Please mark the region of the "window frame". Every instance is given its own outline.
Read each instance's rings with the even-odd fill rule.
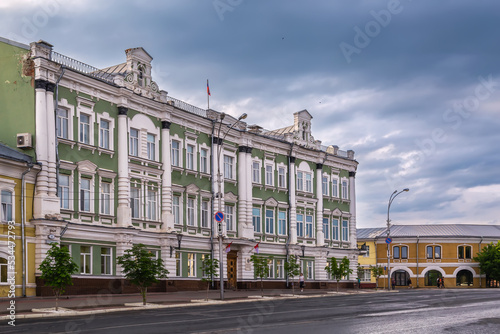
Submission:
[[[113,249],[110,247],[101,247],[100,258],[101,256],[101,275],[112,275],[113,273],[113,266],[112,261]],[[109,250],[109,254],[103,254],[103,250],[105,250],[105,249]],[[106,263],[109,267],[109,272],[106,270],[102,270],[105,269],[106,267]]]
[[[287,234],[287,212],[284,210],[278,210],[278,232],[277,230],[278,235],[281,235],[286,236]]]
[[[275,234],[274,231],[274,222],[275,210],[270,208],[266,208],[265,213],[265,233],[267,234],[271,234],[271,235]],[[269,216],[268,214],[270,213],[271,215]]]
[[[1,221],[5,222],[14,221],[15,217],[14,215],[15,213],[14,200],[15,194],[13,190],[9,189],[1,189],[0,194],[1,218],[0,216]],[[9,198],[10,202],[4,202],[4,195]]]
[[[305,215],[301,213],[297,213],[296,216],[296,223],[297,237],[304,237],[304,217]],[[299,221],[299,217],[300,215],[301,219]]]
[[[229,231],[235,232],[236,231],[235,220],[234,222],[235,212],[235,206],[233,205],[224,204],[224,213],[226,224],[226,230]]]
[[[130,186],[130,198],[131,218],[134,219],[141,219],[142,215],[141,204],[141,198],[142,188],[139,186],[134,184]],[[137,191],[137,197],[133,197],[133,192],[134,192]],[[137,216],[133,215],[137,210]]]
[[[129,154],[130,156],[139,157],[140,151],[139,153],[140,137],[140,130],[134,128],[130,128],[129,133]],[[132,135],[134,134],[133,133],[138,135],[136,136]]]
[[[156,161],[156,135],[148,132],[147,135],[147,152],[146,150],[148,160]]]
[[[261,208],[253,207],[252,210],[252,222],[254,229],[254,233],[261,233]],[[254,210],[258,210],[258,216],[254,214],[257,212]]]
[[[92,275],[93,266],[92,264],[92,260],[93,246],[81,245],[80,248],[80,274],[83,275]],[[83,253],[82,249],[84,248],[82,247],[88,247],[89,251],[89,253]],[[88,262],[89,262],[88,266],[89,272],[86,272],[86,270],[85,266],[87,263],[87,255],[88,257]]]
[[[79,211],[82,212],[89,213],[93,211],[93,205],[91,198],[92,190],[93,178],[83,177],[80,174],[79,195]],[[87,188],[83,188],[83,183],[84,181],[89,183],[88,190]],[[88,210],[86,209],[87,207],[88,205]]]

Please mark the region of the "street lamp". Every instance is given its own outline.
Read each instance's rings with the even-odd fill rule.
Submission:
[[[248,114],[244,113],[237,119],[237,121],[230,125],[228,129],[223,133],[223,137],[220,138],[222,123],[222,121],[225,117],[225,113],[221,113],[219,119],[220,122],[217,133],[217,142],[218,146],[217,151],[217,186],[218,208],[218,212],[222,212],[222,204],[221,200],[223,195],[221,190],[222,180],[223,176],[220,170],[220,157],[224,140],[227,135],[232,128],[241,120],[246,118]],[[218,222],[218,232],[219,254],[219,259],[220,295],[220,299],[224,301],[224,289],[223,266],[223,247],[222,243],[223,239],[223,235],[222,222]]]
[[[390,244],[389,240],[390,234],[390,216],[389,218],[390,208],[392,203],[397,196],[403,192],[408,192],[410,188],[406,188],[398,192],[396,189],[391,195],[389,200],[387,214],[387,237],[386,241],[387,247],[387,285],[389,292],[391,288],[390,281],[391,277],[390,268]]]

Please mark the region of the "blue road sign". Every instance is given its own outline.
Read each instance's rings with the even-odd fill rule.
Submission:
[[[224,218],[224,216],[223,212],[219,211],[215,213],[215,220],[218,222],[222,222]]]
[[[388,239],[387,237],[385,241],[388,245],[389,244],[393,241],[392,240],[389,236]]]

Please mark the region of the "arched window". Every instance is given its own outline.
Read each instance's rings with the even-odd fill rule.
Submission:
[[[459,286],[472,286],[473,284],[473,275],[471,271],[464,269],[465,270],[461,270],[457,273],[456,280],[456,285]]]
[[[396,286],[407,286],[409,275],[405,270],[396,270],[392,275],[393,278],[395,278]]]
[[[1,209],[1,220],[4,221],[12,221],[12,192],[6,190],[2,190],[1,193],[0,197]]]
[[[442,273],[436,270],[429,270],[425,275],[425,285],[428,286],[437,286],[437,280],[438,278],[442,278]]]

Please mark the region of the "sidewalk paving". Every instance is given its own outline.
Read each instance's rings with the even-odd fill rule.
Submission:
[[[264,290],[264,297],[261,297],[261,290],[224,290],[224,301],[220,300],[220,290],[212,290],[208,291],[208,302],[206,301],[207,295],[206,290],[153,293],[147,293],[147,306],[142,305],[142,297],[139,293],[135,294],[120,294],[84,295],[64,296],[60,298],[58,304],[60,311],[55,312],[55,297],[37,297],[15,298],[15,319],[49,317],[72,316],[145,309],[176,307],[241,302],[253,302],[261,300],[271,300],[277,298],[296,298],[332,296],[336,295],[336,291],[328,290],[306,290],[302,292],[296,290],[293,296],[291,289]],[[10,320],[8,308],[11,304],[11,299],[5,298],[0,298],[0,320]],[[387,292],[383,290],[364,290],[349,289],[340,291],[339,295],[364,293]]]

